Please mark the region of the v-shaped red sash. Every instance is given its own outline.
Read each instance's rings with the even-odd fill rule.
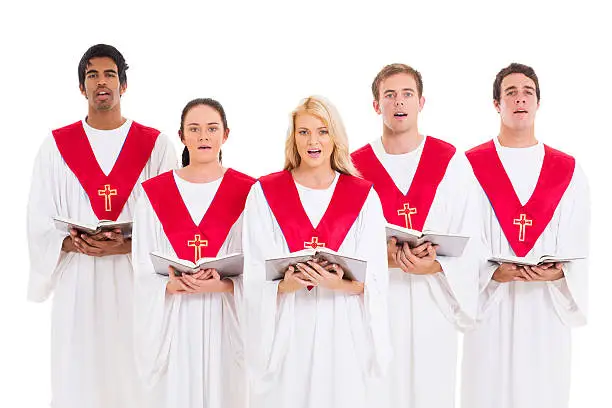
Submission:
[[[99,166],[87,137],[81,121],[71,125],[52,131],[58,150],[70,169],[76,176],[89,198],[92,209],[99,220],[117,220],[152,152],[160,131],[133,122],[117,159],[110,173],[107,177]]]
[[[456,152],[456,148],[447,142],[427,136],[416,172],[408,192],[405,196],[397,187],[393,180],[375,154],[370,144],[367,145],[352,153],[351,157],[356,167],[365,179],[373,183],[374,187],[380,198],[386,220],[392,224],[407,228],[421,231],[424,225],[436,194],[437,189],[445,174],[450,161]]]
[[[143,183],[143,188],[156,214],[171,245],[179,258],[195,262],[203,257],[216,257],[231,228],[243,212],[249,190],[256,180],[246,175],[231,169],[227,169],[219,187],[207,211],[198,225],[194,223],[177,187],[172,171],[166,172]]]
[[[290,171],[281,171],[260,178],[261,186],[267,201],[282,231],[290,251],[294,252],[309,248],[325,247],[337,251],[357,218],[368,196],[372,184],[356,177],[341,174],[337,183],[330,202],[324,215],[316,228],[313,227],[300,200],[298,191]]]
[[[557,207],[573,176],[575,165],[575,159],[564,153],[544,145],[545,153],[541,171],[534,191],[527,203],[523,206],[520,201],[497,153],[493,139],[466,152],[467,157],[471,164],[475,175],[489,200],[507,240],[516,255],[522,257],[526,256],[532,248],[552,218]]]

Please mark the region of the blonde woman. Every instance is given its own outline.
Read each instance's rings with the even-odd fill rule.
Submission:
[[[319,97],[309,97],[302,101],[292,113],[286,144],[285,170],[261,178],[250,191],[245,210],[243,244],[245,259],[244,277],[248,308],[247,329],[247,363],[251,376],[251,407],[340,408],[345,407],[358,408],[367,406],[366,397],[371,376],[384,370],[390,357],[386,301],[387,283],[387,263],[385,253],[384,217],[379,199],[369,183],[359,178],[350,158],[346,133],[338,113],[330,103]],[[265,260],[301,250],[321,246],[368,261],[365,283],[343,279],[344,271],[338,266],[319,261],[302,263],[287,269],[281,281],[266,281]]]

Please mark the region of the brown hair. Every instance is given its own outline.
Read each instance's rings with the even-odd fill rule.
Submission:
[[[501,93],[501,84],[504,78],[510,74],[519,73],[523,74],[529,78],[534,82],[536,90],[536,94],[538,102],[540,101],[540,91],[538,78],[533,68],[529,66],[523,64],[517,63],[511,63],[511,64],[499,71],[495,79],[493,86],[493,99],[498,102],[500,101]]]
[[[377,74],[372,84],[372,91],[374,99],[377,101],[379,100],[380,84],[381,82],[391,76],[402,73],[410,75],[414,78],[417,86],[418,97],[420,98],[423,93],[423,83],[421,74],[416,70],[410,66],[403,64],[398,63],[394,63],[383,67],[381,71]]]

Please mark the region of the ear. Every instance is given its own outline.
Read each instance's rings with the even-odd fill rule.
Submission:
[[[124,83],[120,85],[120,96],[122,96],[124,94],[127,89],[127,81],[124,82]]]
[[[423,108],[425,103],[425,99],[424,96],[421,96],[419,100],[419,112],[421,112]]]
[[[181,144],[182,142],[185,146],[184,138],[183,134],[181,130],[178,130],[178,134],[181,141]]]
[[[79,84],[79,88],[82,95],[87,99],[87,97],[86,90],[84,85]]]
[[[495,100],[493,100],[493,104],[497,112],[500,113],[501,110],[499,101]]]
[[[222,144],[224,144],[227,140],[229,136],[230,130],[228,127],[226,130],[225,128],[224,135],[222,140]]]
[[[380,104],[378,100],[374,100],[373,103],[373,107],[377,114],[379,115],[383,114],[382,113],[380,109]]]

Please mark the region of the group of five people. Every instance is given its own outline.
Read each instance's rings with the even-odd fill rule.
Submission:
[[[494,82],[493,100],[502,122],[498,137],[463,154],[448,142],[418,133],[418,116],[425,103],[421,73],[402,63],[385,66],[372,82],[373,108],[382,118],[382,136],[351,154],[342,119],[331,103],[320,97],[307,97],[293,110],[286,141],[284,170],[257,179],[222,165],[221,148],[231,133],[222,104],[212,99],[194,99],[182,111],[179,136],[185,146],[180,169],[171,142],[160,132],[123,117],[119,101],[127,86],[125,59],[114,47],[101,44],[89,48],[79,63],[79,84],[89,106],[87,118],[55,131],[45,140],[36,160],[28,210],[28,230],[31,264],[28,298],[41,302],[54,292],[52,324],[52,403],[54,408],[159,407],[213,408],[228,407],[384,407],[439,408],[454,407],[458,331],[465,331],[461,401],[465,408],[560,408],[568,405],[570,328],[585,323],[589,212],[588,189],[584,174],[572,157],[536,141],[533,125],[540,98],[538,79],[531,67],[514,63],[500,71]],[[341,266],[317,259],[289,266],[279,281],[266,278],[265,260],[319,246],[368,261],[364,282],[347,279]],[[239,252],[244,254],[244,274],[224,279],[216,269],[202,269],[194,274],[156,274],[149,254],[155,250],[192,261]],[[385,235],[386,222],[419,231],[430,230],[471,237],[461,257],[440,256],[430,242],[413,248]],[[134,221],[131,238],[117,230],[88,235],[72,229],[69,236],[54,228],[53,216],[93,222],[104,219]],[[584,259],[533,266],[488,262],[490,256],[537,256],[549,254],[578,255]]]

